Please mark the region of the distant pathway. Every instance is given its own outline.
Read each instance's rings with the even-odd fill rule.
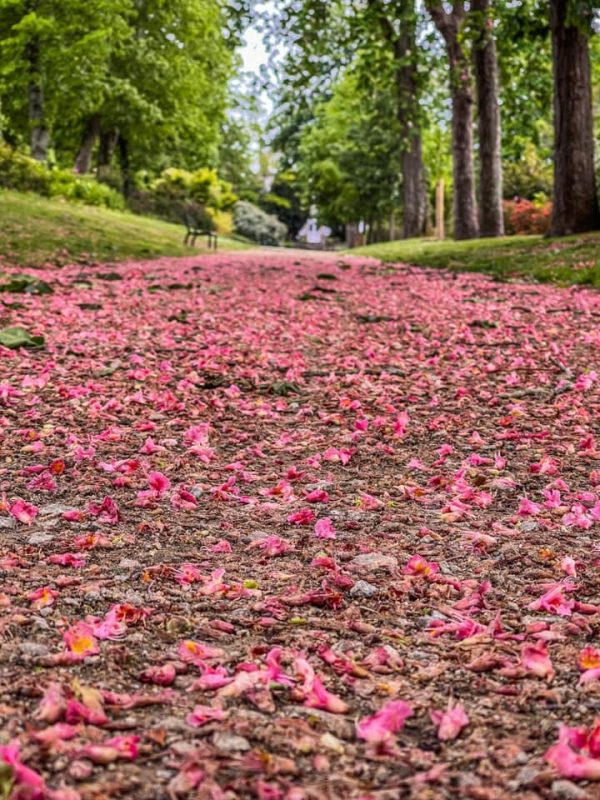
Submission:
[[[55,289],[51,296],[2,295],[0,327],[19,326],[46,337],[46,350],[0,351],[0,756],[21,789],[10,796],[67,800],[200,798],[204,800],[321,800],[596,797],[576,781],[600,775],[599,739],[564,730],[558,747],[558,725],[591,727],[598,712],[600,665],[600,480],[599,415],[600,295],[587,290],[499,284],[479,275],[454,275],[331,254],[253,251],[146,263],[35,271]]]

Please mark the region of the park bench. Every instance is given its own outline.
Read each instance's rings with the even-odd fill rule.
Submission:
[[[187,212],[184,216],[184,222],[187,229],[186,235],[184,240],[184,244],[194,247],[198,236],[207,236],[208,248],[217,251],[218,247],[218,234],[214,231],[203,225],[201,220],[196,216]]]

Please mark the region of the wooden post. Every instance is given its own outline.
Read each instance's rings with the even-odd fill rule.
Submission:
[[[445,193],[444,180],[440,179],[436,187],[436,235],[439,240],[445,240]]]

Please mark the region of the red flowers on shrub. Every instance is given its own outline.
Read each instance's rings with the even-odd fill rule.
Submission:
[[[552,211],[552,203],[548,201],[541,203],[520,198],[509,201],[503,201],[505,228],[507,234],[524,235],[532,234],[543,235],[549,231]]]

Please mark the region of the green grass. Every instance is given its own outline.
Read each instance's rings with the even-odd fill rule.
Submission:
[[[205,240],[199,238],[196,250],[183,245],[184,227],[149,218],[100,208],[69,203],[61,199],[47,199],[31,194],[25,194],[9,191],[0,191],[0,258],[4,264],[34,267],[49,264],[61,264],[77,262],[120,261],[131,259],[148,259],[164,256],[182,256],[202,252]],[[244,249],[247,245],[228,239],[220,239],[219,246],[223,249]]]
[[[497,239],[482,239],[463,242],[415,239],[372,245],[352,250],[353,254],[371,256],[387,262],[402,262],[416,265],[462,271],[484,272],[502,281],[523,279],[564,285],[585,284],[600,287],[600,233],[589,234],[555,239],[547,239],[537,236],[516,236]]]

